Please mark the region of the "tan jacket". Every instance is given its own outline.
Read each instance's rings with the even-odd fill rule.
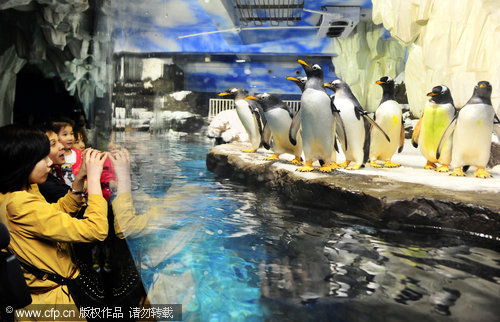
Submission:
[[[33,184],[28,191],[18,191],[0,195],[0,221],[4,223],[9,230],[11,239],[9,246],[9,250],[22,260],[42,270],[59,274],[64,277],[75,277],[79,274],[70,256],[70,242],[86,242],[101,241],[105,239],[108,233],[107,210],[107,203],[101,195],[90,195],[88,199],[88,206],[84,214],[84,219],[80,220],[72,217],[69,213],[74,213],[84,204],[84,198],[68,192],[63,198],[59,199],[57,203],[49,204],[40,193],[37,185]],[[29,273],[24,272],[27,284],[31,288],[55,288],[38,294],[32,293],[33,304],[70,304],[75,303],[63,292],[67,292],[67,286],[62,287],[49,280],[39,280]]]

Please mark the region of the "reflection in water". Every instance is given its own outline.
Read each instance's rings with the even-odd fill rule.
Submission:
[[[128,235],[127,239],[152,303],[182,303],[185,320],[327,320],[350,321],[446,320],[481,321],[495,320],[500,312],[500,253],[496,250],[498,245],[435,232],[417,233],[402,232],[372,228],[360,219],[323,210],[313,210],[287,204],[268,189],[249,188],[224,179],[218,179],[205,169],[205,155],[211,144],[138,133],[119,133],[116,141],[130,149],[133,159],[133,197],[138,217],[146,218],[147,225],[140,225],[138,230]]]

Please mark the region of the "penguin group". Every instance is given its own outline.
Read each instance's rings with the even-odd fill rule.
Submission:
[[[232,88],[218,95],[234,98],[237,114],[249,136],[252,147],[242,152],[256,152],[260,146],[272,150],[273,154],[264,160],[278,160],[281,154],[288,153],[294,156],[293,163],[299,165],[296,171],[307,172],[314,170],[313,162],[318,161],[320,165],[319,172],[330,172],[341,167],[347,170],[357,170],[369,163],[372,168],[395,168],[401,165],[392,161],[394,154],[403,150],[405,135],[402,108],[395,98],[395,82],[390,76],[383,76],[374,83],[382,88],[382,98],[372,118],[361,105],[346,82],[338,79],[325,84],[322,68],[317,64],[309,64],[303,60],[298,60],[306,75],[305,77],[285,77],[297,85],[302,93],[300,108],[295,112],[275,95],[268,92],[250,96],[244,88]],[[475,87],[471,99],[460,109],[455,108],[450,91],[445,85],[436,86],[427,95],[429,99],[425,106],[423,115],[415,126],[411,140],[414,147],[418,147],[427,161],[424,168],[444,172],[451,171],[452,176],[464,176],[469,166],[476,166],[474,176],[480,178],[492,177],[485,169],[489,159],[493,124],[499,122],[491,103],[492,86],[486,81],[481,81]],[[341,149],[346,159],[341,163],[337,163],[337,153]],[[333,91],[333,95],[328,95],[327,89]]]

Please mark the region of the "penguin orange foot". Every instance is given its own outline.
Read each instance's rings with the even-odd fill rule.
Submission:
[[[330,166],[331,169],[334,170],[339,169],[339,165],[335,162],[332,162]]]
[[[307,159],[303,166],[296,169],[297,171],[304,172],[309,172],[314,170],[314,167],[312,165],[312,161]]]
[[[397,163],[392,163],[391,160],[387,160],[384,165],[384,167],[389,168],[394,168],[399,167],[402,165]]]
[[[487,172],[486,172],[484,168],[478,168],[474,173],[474,177],[481,178],[489,178],[493,176]]]
[[[332,171],[332,167],[331,169],[330,163],[326,162],[322,165],[324,166],[321,166],[319,170],[322,172],[326,172],[327,173]]]
[[[351,161],[347,160],[342,163],[338,164],[339,167],[343,167],[344,168],[348,166],[350,162]]]
[[[360,164],[355,164],[352,166],[350,166],[345,169],[347,170],[358,170],[360,169],[362,165]]]
[[[290,161],[295,164],[302,165],[302,162],[300,157],[296,157],[292,160]]]
[[[449,172],[449,168],[448,165],[443,165],[439,167],[435,170],[438,172],[443,172],[441,173],[448,172]]]
[[[436,164],[432,163],[434,162],[427,161],[426,166],[425,164],[424,169],[433,170],[437,167]]]
[[[371,160],[370,163],[371,167],[376,168],[382,168],[382,165],[377,164],[376,160]]]
[[[450,174],[452,176],[466,176],[465,172],[463,171],[461,167],[458,167],[454,169]]]
[[[257,151],[257,149],[245,149],[240,151],[248,153],[253,153]]]
[[[275,153],[274,154],[263,159],[266,160],[278,160],[279,158],[279,154]]]

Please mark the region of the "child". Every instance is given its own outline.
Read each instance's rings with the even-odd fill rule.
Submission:
[[[53,129],[55,130],[59,138],[59,142],[63,145],[64,149],[65,163],[60,167],[61,171],[62,177],[67,185],[71,186],[72,182],[74,181],[75,175],[78,172],[81,165],[81,150],[73,149],[73,145],[75,141],[73,130],[73,122],[69,120],[60,121],[52,122]]]

